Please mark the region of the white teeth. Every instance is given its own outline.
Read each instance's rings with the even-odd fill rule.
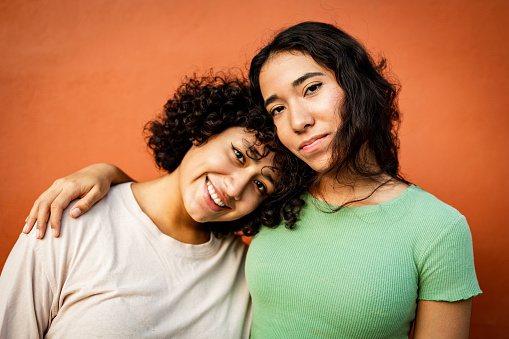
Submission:
[[[210,182],[207,179],[207,187],[210,195],[212,199],[217,205],[221,207],[225,207],[225,205],[219,198]]]

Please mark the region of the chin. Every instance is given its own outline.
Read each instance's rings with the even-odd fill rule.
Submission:
[[[206,223],[212,222],[216,221],[207,217],[209,216],[191,216],[193,220],[197,222],[198,223]]]
[[[195,216],[197,217],[192,216],[191,215],[192,219],[199,223],[209,223],[226,222],[230,220],[225,220],[217,216],[203,215],[200,216]]]
[[[330,163],[329,159],[325,160],[320,160],[314,161],[311,163],[307,163],[309,167],[310,167],[315,171],[318,173],[321,173],[325,171],[330,168]]]
[[[311,164],[313,165],[309,165],[315,172],[320,173],[324,172],[328,169],[328,165],[320,164]]]

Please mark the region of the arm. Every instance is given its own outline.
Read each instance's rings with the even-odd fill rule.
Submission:
[[[472,303],[472,297],[482,293],[478,284],[475,272],[471,233],[465,218],[461,216],[455,216],[452,222],[446,227],[442,229],[426,249],[422,260],[419,264],[420,269],[419,280],[419,293],[415,323],[414,339],[431,338],[468,338],[469,332]]]
[[[414,339],[432,338],[440,339],[455,338],[469,338],[469,333],[472,299],[470,299],[453,302],[439,301],[419,300],[418,302],[416,318],[415,322]]]
[[[10,254],[4,266],[0,279],[0,338],[43,338],[58,305],[58,300],[55,296],[53,289],[56,282],[48,280],[52,275],[43,270],[40,260],[49,260],[45,255],[37,255],[34,246],[35,239],[32,234],[30,236],[22,234]]]
[[[89,166],[66,177],[56,180],[50,188],[40,195],[34,204],[27,219],[22,233],[28,234],[31,230],[37,220],[37,227],[36,236],[39,240],[43,237],[46,230],[48,218],[50,218],[50,223],[54,236],[58,237],[60,230],[60,223],[62,212],[69,204],[74,199],[80,198],[70,210],[71,217],[75,218],[89,210],[93,205],[105,196],[109,189],[111,184],[116,184],[130,181],[134,181],[116,166],[109,164],[102,163]]]

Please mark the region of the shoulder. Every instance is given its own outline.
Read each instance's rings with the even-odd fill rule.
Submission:
[[[237,235],[233,234],[229,234],[231,235],[224,236],[218,239],[220,240],[222,248],[223,247],[227,247],[236,252],[244,252],[246,251],[248,247],[247,243],[243,240],[242,236]]]
[[[75,233],[83,230],[88,233],[91,228],[95,228],[99,231],[104,230],[109,226],[116,222],[120,223],[129,216],[130,212],[134,210],[138,206],[135,201],[130,188],[130,183],[113,186],[105,197],[98,202],[86,213],[75,219],[70,216],[69,212],[73,203],[70,203],[62,215],[62,233],[72,232]]]
[[[107,195],[90,209],[88,212],[75,219],[69,216],[69,212],[73,202],[63,211],[61,222],[61,231],[59,237],[55,238],[51,236],[51,232],[46,232],[43,240],[35,240],[35,235],[31,233],[27,236],[34,239],[35,251],[44,251],[48,254],[51,252],[63,252],[58,255],[66,253],[75,253],[82,249],[86,248],[85,244],[92,244],[102,238],[106,237],[108,238],[121,236],[119,228],[115,226],[116,220],[121,224],[123,218],[127,218],[126,212],[129,212],[129,207],[127,206],[124,198],[125,190],[130,187],[126,184],[122,184],[113,187]],[[47,228],[51,227],[48,223]]]
[[[378,214],[388,228],[392,229],[396,235],[397,234],[405,239],[405,242],[411,243],[416,252],[421,254],[440,243],[458,243],[458,239],[462,239],[461,243],[471,241],[471,236],[469,227],[465,218],[458,210],[417,186],[411,185],[406,190],[393,200],[381,205]]]
[[[411,196],[413,208],[409,209],[406,219],[412,221],[412,224],[416,231],[416,253],[422,258],[432,255],[432,253],[455,253],[455,255],[467,251],[466,256],[470,258],[472,250],[472,239],[470,229],[465,217],[459,211],[418,187],[413,186],[413,191]]]
[[[248,245],[242,239],[242,237],[234,234],[223,236],[217,239],[218,245],[217,255],[222,256],[228,259],[239,260],[239,259],[243,261],[248,249]]]
[[[417,186],[410,186],[404,205],[406,210],[406,216],[411,219],[413,219],[419,223],[431,226],[435,226],[442,229],[451,225],[456,224],[468,227],[465,217],[455,208],[442,201],[430,193],[425,191]]]
[[[441,200],[434,195],[417,186],[413,185],[408,188],[411,190],[411,196],[418,202],[418,206],[424,209],[427,209],[435,214],[439,213],[442,215],[450,215],[457,216],[461,215],[459,211],[452,206]]]

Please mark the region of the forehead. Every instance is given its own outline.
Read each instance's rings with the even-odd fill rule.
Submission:
[[[261,149],[265,146],[261,144],[259,146],[256,137],[256,132],[250,131],[242,127],[236,127],[230,127],[218,134],[213,137],[214,140],[218,142],[238,143],[242,143],[236,147],[243,146],[249,147],[254,144],[257,149]]]
[[[296,86],[296,80],[307,74],[320,74],[335,81],[335,75],[333,71],[326,67],[321,66],[308,54],[297,51],[284,51],[271,56],[265,63],[261,69],[259,79],[259,83],[264,99],[268,95],[274,94],[283,88]]]
[[[259,162],[264,164],[266,166],[272,165],[272,163],[274,156],[274,152],[268,150],[267,146],[263,144],[256,139],[256,132],[248,130],[242,127],[230,127],[221,133],[215,136],[214,140],[216,141],[228,143],[228,145],[232,144],[236,147],[240,147],[244,150],[250,150],[256,154],[260,156]]]
[[[260,78],[264,75],[276,74],[280,76],[286,73],[292,74],[304,69],[308,71],[318,71],[330,74],[332,71],[327,68],[320,65],[308,54],[297,51],[284,51],[275,54],[268,58],[264,65],[262,67],[260,73]]]
[[[226,129],[222,132],[216,135],[216,138],[220,139],[223,138],[246,139],[249,140],[255,140],[255,133],[247,130],[248,129],[246,129],[242,127],[237,126],[233,127],[230,127]]]

